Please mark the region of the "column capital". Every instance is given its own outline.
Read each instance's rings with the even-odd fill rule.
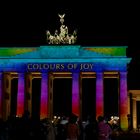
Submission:
[[[74,74],[80,75],[80,72],[72,72],[72,76]]]
[[[120,70],[119,75],[120,73],[120,78],[126,78],[127,76],[127,72],[121,72]]]
[[[136,100],[137,98],[136,97],[132,97],[132,100]]]
[[[103,71],[96,71],[96,73],[103,73]]]
[[[103,74],[103,72],[101,71],[97,71],[96,74]]]
[[[18,72],[18,76],[21,75],[19,76],[24,76],[26,74],[22,72]]]
[[[96,72],[96,76],[99,78],[102,78],[103,76],[103,72]]]
[[[129,72],[125,71],[119,71],[119,73],[125,73],[123,74],[127,73],[126,74]]]
[[[123,74],[127,74],[129,72],[125,71],[121,71],[118,73]]]
[[[41,72],[41,75],[48,75],[48,72]]]

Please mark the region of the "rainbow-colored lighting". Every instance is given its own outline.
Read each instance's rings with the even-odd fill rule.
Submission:
[[[121,105],[120,108],[120,120],[121,128],[124,129],[128,128],[128,123],[127,119],[128,109],[126,108],[128,108],[127,93],[127,72],[120,72],[120,100],[119,98],[120,102],[119,104]]]
[[[25,77],[24,73],[19,73],[18,76],[18,88],[17,103],[17,116],[21,116],[20,117],[23,115],[24,111],[24,99],[25,93],[24,95],[25,85],[25,79],[24,81]]]
[[[118,47],[112,48],[113,47],[108,48],[110,47],[104,48],[106,47],[99,47],[101,48],[97,47],[99,48],[88,47],[87,48],[83,48],[86,50],[98,53],[98,54],[102,54],[108,56],[126,56],[126,54],[125,47]]]
[[[48,74],[46,73],[42,73],[41,88],[41,101],[40,116],[41,120],[42,119],[47,117],[48,115]]]
[[[3,117],[1,116],[2,112],[2,73],[0,73],[0,117]]]
[[[103,73],[102,72],[98,73],[100,72],[96,73],[96,116],[98,117],[99,116],[103,116],[104,112],[103,110],[104,110],[103,106],[104,108],[103,103],[104,98],[103,91]]]
[[[72,76],[72,113],[78,116],[80,115],[80,105],[79,100],[80,102],[79,93],[79,74],[77,73],[73,73]]]
[[[127,128],[127,106],[128,108],[127,99],[127,64],[129,64],[132,58],[127,58],[126,53],[127,46],[90,46],[83,47],[79,45],[66,45],[68,46],[61,45],[57,45],[53,46],[49,45],[50,46],[30,47],[26,47],[22,48],[18,47],[13,48],[7,47],[9,48],[0,48],[0,116],[2,113],[2,97],[5,97],[5,92],[2,91],[2,74],[5,72],[14,72],[18,73],[18,83],[17,106],[17,115],[20,116],[24,113],[25,93],[25,74],[27,73],[38,72],[42,74],[41,77],[42,78],[41,83],[41,96],[40,115],[40,119],[45,118],[49,116],[51,111],[53,112],[49,107],[49,96],[48,98],[49,92],[49,81],[48,83],[49,77],[49,72],[67,72],[71,73],[72,77],[72,113],[80,117],[80,94],[79,96],[80,89],[80,85],[79,80],[80,72],[92,72],[96,73],[96,115],[97,117],[104,114],[104,103],[103,74],[105,72],[116,72],[120,74],[120,79],[119,114],[120,122],[123,129]],[[45,68],[51,65],[57,66],[55,69]],[[74,69],[66,66],[71,65],[75,66]],[[91,69],[87,69],[88,64],[93,67]],[[81,66],[84,66],[85,64],[86,68],[81,69]],[[39,66],[44,66],[43,69]],[[29,101],[31,103],[31,99],[28,99]],[[61,68],[58,67],[60,64]],[[28,67],[30,63],[30,68]],[[38,67],[38,69],[35,68]],[[29,108],[30,111],[30,105]]]
[[[5,57],[16,56],[17,55],[24,54],[35,51],[38,49],[36,48],[20,48],[16,47],[18,48],[11,48],[13,49],[9,48],[1,48],[0,51],[0,56]]]

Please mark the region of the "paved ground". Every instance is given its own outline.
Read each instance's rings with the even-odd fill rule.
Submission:
[[[122,135],[112,137],[112,140],[140,140],[140,133],[123,133],[125,134],[120,134]]]

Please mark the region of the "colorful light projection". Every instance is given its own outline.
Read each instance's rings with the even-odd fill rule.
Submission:
[[[20,117],[23,115],[24,111],[24,98],[25,94],[24,96],[25,84],[25,77],[24,73],[19,73],[18,76],[18,88],[17,103],[17,114],[16,115]]]
[[[105,57],[103,56],[110,57],[126,57],[126,50],[127,46],[109,46],[100,47],[102,46],[96,47],[98,46],[90,47],[82,47],[77,45],[63,46],[59,45],[61,46],[56,45],[58,46],[44,46],[36,47],[28,48],[30,47],[22,48],[18,48],[18,47],[10,49],[12,48],[8,47],[10,48],[0,48],[0,57],[12,58],[16,58],[20,57],[25,58],[45,58],[72,58],[76,57],[77,58],[85,56],[90,57],[94,57],[94,58],[99,56],[100,57]]]
[[[96,116],[98,117],[99,116],[103,116],[104,111],[103,113],[104,107],[103,109],[104,105],[103,106],[104,101],[102,100],[104,100],[103,91],[103,73],[101,72],[97,72],[96,75]]]
[[[46,73],[42,73],[41,88],[41,101],[40,116],[41,120],[42,119],[47,117],[48,115],[48,74]]]
[[[127,65],[132,59],[126,57],[126,46],[122,46],[96,47],[98,46],[90,47],[84,47],[72,45],[68,46],[63,46],[41,46],[37,48],[0,48],[0,72],[6,71],[7,72],[15,71],[20,72],[27,72],[27,64],[30,63],[57,63],[66,64],[70,63],[77,64],[90,63],[94,65],[92,71],[96,72],[97,76],[96,87],[96,105],[97,109],[96,110],[97,116],[103,115],[103,77],[102,72],[107,71],[116,71],[120,72],[120,120],[122,128],[127,128],[127,102],[126,104],[127,98],[127,79],[125,74],[124,74],[127,70]],[[72,72],[72,76],[73,80],[72,85],[72,112],[79,116],[80,112],[79,105],[79,71],[73,70],[69,70],[69,72]],[[48,112],[48,103],[47,105],[48,97],[48,76],[46,73],[49,71],[45,71],[46,72],[42,74],[41,97],[41,117],[47,116]],[[24,99],[24,74],[19,74],[18,89],[17,114],[18,116],[23,113]],[[40,73],[45,72],[40,70]],[[1,88],[0,93],[1,95]]]
[[[8,56],[6,57],[10,56],[13,56],[21,54],[26,54],[24,53],[32,52],[37,50],[37,48],[20,48],[16,47],[18,48],[11,48],[13,49],[9,48],[1,48],[0,51],[0,56],[4,57]]]
[[[127,89],[127,72],[120,72],[120,96],[119,101],[120,99],[119,105],[120,103],[120,109],[119,107],[120,111],[119,109],[120,113],[119,111],[120,115],[120,120],[121,128],[123,129],[127,129],[128,127],[128,122],[127,118],[128,112],[128,104]]]
[[[79,73],[72,73],[72,113],[78,116],[80,115],[80,104],[79,89]]]
[[[107,47],[94,47],[96,48],[90,47],[86,47],[83,49],[87,50],[98,53],[99,54],[105,55],[108,56],[116,56],[114,57],[119,56],[126,56],[126,47],[122,46],[124,47],[112,47],[114,48],[110,47],[111,48]]]
[[[0,73],[0,117],[2,117],[2,73]]]

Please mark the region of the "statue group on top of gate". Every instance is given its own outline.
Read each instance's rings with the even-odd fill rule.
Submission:
[[[60,18],[61,25],[60,28],[60,32],[57,31],[59,30],[55,30],[55,31],[54,35],[51,35],[50,31],[47,30],[46,32],[48,45],[49,44],[74,44],[76,42],[77,38],[77,31],[75,30],[74,29],[73,34],[69,34],[68,31],[68,27],[62,23],[64,23],[64,20],[65,14],[62,15],[58,14],[58,15]]]

